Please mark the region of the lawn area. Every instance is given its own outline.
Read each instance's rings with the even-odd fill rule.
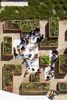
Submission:
[[[27,19],[42,19],[49,18],[51,16],[57,16],[61,18],[62,19],[67,19],[67,0],[28,0],[29,4],[29,6],[27,7],[5,7],[4,10],[1,11],[0,16],[0,20],[13,19],[22,19],[20,20]]]

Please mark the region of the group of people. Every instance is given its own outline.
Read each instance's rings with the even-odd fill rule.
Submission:
[[[41,42],[42,39],[44,38],[43,34],[42,35],[40,34],[40,29],[39,28],[36,28],[35,30],[31,30],[31,32],[24,37],[21,37],[21,39],[20,39],[21,42],[20,43],[19,45],[18,44],[16,48],[15,47],[13,48],[13,53],[15,58],[19,58],[19,57],[17,57],[19,55],[22,56],[22,53],[26,48],[29,43],[31,38],[34,40],[36,38],[35,44],[37,44],[38,43]],[[17,50],[16,50],[17,49]]]
[[[40,33],[40,29],[38,28],[34,29],[36,30],[31,30],[30,33],[23,37],[21,37],[20,42],[19,46],[18,44],[16,48],[15,49],[15,46],[13,50],[15,59],[19,58],[20,56],[23,60],[22,65],[25,61],[27,68],[27,69],[24,75],[24,78],[28,72],[29,68],[30,70],[29,65],[31,65],[32,65],[33,61],[34,63],[37,58],[38,60],[38,55],[39,54],[35,53],[32,59],[32,55],[31,51],[37,50],[36,49],[38,45],[37,44],[41,42],[44,37],[42,33],[42,36]],[[35,44],[31,47],[29,47],[29,53],[25,54],[24,52],[26,49],[28,45],[29,43],[30,45],[31,40],[35,42],[32,42],[32,44]],[[36,69],[32,68],[32,72],[36,71],[34,70]],[[30,61],[30,64],[29,63]]]
[[[47,81],[55,77],[55,65],[56,61],[58,58],[58,51],[57,50],[53,50],[52,53],[51,59],[51,63],[48,75],[46,79]]]

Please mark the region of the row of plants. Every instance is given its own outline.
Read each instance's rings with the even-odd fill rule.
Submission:
[[[50,61],[49,56],[44,55],[39,57],[41,58],[39,59],[40,61],[39,60],[40,66],[41,67],[45,67],[49,66]]]
[[[59,28],[58,21],[57,17],[50,17],[49,20],[49,37],[58,37],[59,32]]]
[[[40,42],[39,47],[43,49],[49,47],[58,47],[58,39],[52,38],[54,39],[44,39]]]
[[[22,89],[20,93],[21,94],[33,94],[31,93],[36,94],[38,94],[36,93],[40,94],[44,93],[45,94],[49,91],[50,87],[49,83],[41,83],[35,82],[32,82],[28,83],[22,83]]]
[[[38,73],[36,74],[31,74],[29,78],[29,81],[32,82],[40,82],[40,74]]]
[[[37,19],[33,20],[25,20],[21,21],[21,30],[24,32],[29,32],[37,27],[38,29],[39,27],[39,20],[35,20]]]
[[[59,73],[64,74],[66,74],[67,72],[67,55],[60,55],[59,58]]]
[[[12,53],[12,38],[10,37],[4,37],[3,40],[3,55],[11,55]]]
[[[58,91],[61,93],[67,93],[67,83],[65,82],[59,82],[58,85]]]
[[[2,69],[2,89],[6,91],[13,92],[13,75],[18,76],[22,74],[22,66],[20,65],[9,64],[5,64]]]
[[[29,32],[37,27],[38,29],[39,27],[39,20],[35,19],[31,20],[27,19],[29,20],[11,20],[5,21],[5,22],[4,26],[7,27],[5,29],[9,30],[10,29],[18,29],[22,31],[23,32]],[[8,24],[8,26],[8,27],[5,26],[7,26],[6,24]]]
[[[33,19],[37,18],[38,19],[42,19],[49,18],[51,16],[57,16],[63,19],[67,19],[67,1],[65,0],[58,0],[60,1],[54,0],[34,0],[36,1],[32,0],[28,0],[29,4],[28,7],[4,7],[4,9],[5,10],[1,11],[0,18],[0,20],[10,19],[8,20],[13,19],[11,20],[16,19],[22,19],[20,20],[25,19]],[[18,13],[15,12],[18,11]]]

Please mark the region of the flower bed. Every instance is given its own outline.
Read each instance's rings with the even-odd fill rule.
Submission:
[[[60,55],[59,58],[59,73],[64,74],[66,74],[67,72],[67,55]]]
[[[45,67],[46,65],[46,68],[49,64],[50,60],[49,61],[49,56],[47,56],[43,55],[45,56],[40,56],[40,62],[39,60],[40,64],[40,67]]]
[[[67,83],[63,82],[59,82],[61,83],[58,83],[58,91],[61,93],[67,93]]]
[[[58,19],[55,17],[51,17],[49,20],[49,37],[58,37],[59,32]]]
[[[24,20],[22,21],[21,22],[21,28],[19,28],[23,31],[21,32],[29,32],[34,29],[37,28],[39,28],[39,20]]]
[[[4,37],[3,42],[3,55],[12,55],[12,38],[10,37]]]
[[[39,94],[45,94],[49,91],[50,87],[49,83],[39,83],[35,82],[31,83],[32,82],[28,83],[22,83],[22,91],[21,89],[20,94],[30,94],[28,95],[34,94],[32,95],[36,94],[34,95]]]
[[[39,82],[40,80],[40,74],[38,73],[36,74],[31,74],[29,80],[31,82]]]
[[[2,84],[3,86],[2,87],[4,91],[6,87],[6,90],[9,86],[11,89],[11,91],[9,91],[9,89],[5,91],[7,91],[12,92],[13,90],[13,75],[19,76],[19,74],[20,76],[22,72],[22,68],[21,65],[7,64],[9,65],[5,64],[3,67],[2,72]]]
[[[49,48],[57,48],[58,46],[58,40],[56,39],[44,39],[40,42],[39,47],[40,49]]]

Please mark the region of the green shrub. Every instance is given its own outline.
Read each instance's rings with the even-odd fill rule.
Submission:
[[[10,37],[4,37],[3,42],[3,54],[5,55],[12,54],[12,38]]]
[[[40,57],[40,65],[44,65],[48,66],[49,64],[49,56],[44,56],[46,55]]]

